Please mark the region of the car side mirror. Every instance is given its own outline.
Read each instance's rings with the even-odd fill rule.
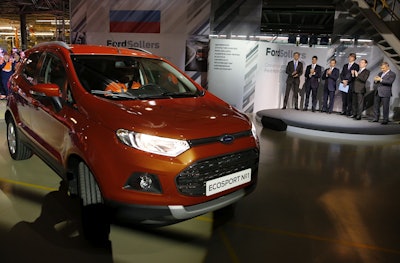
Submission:
[[[58,85],[50,83],[41,83],[33,86],[30,91],[30,94],[33,95],[44,97],[56,97],[60,96],[60,89],[58,86]]]
[[[34,96],[43,97],[50,97],[54,107],[54,111],[59,112],[62,108],[62,102],[60,98],[60,89],[58,85],[50,83],[41,83],[33,86],[30,91],[30,94]]]

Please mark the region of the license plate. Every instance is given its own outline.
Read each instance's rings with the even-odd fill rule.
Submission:
[[[244,170],[231,174],[222,177],[207,181],[206,184],[206,196],[208,196],[227,190],[243,184],[247,183],[251,181],[251,168]]]

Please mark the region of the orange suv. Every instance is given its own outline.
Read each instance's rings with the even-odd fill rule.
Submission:
[[[27,51],[25,59],[10,80],[10,92],[5,115],[9,153],[14,160],[24,160],[36,154],[68,183],[70,194],[81,198],[83,206],[104,204],[112,210],[114,216],[145,224],[174,223],[231,205],[253,190],[257,180],[259,153],[258,140],[252,123],[247,116],[205,90],[166,60],[142,50],[135,50],[112,47],[84,45],[68,45],[62,42],[41,43]]]

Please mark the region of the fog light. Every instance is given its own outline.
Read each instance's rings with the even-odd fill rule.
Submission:
[[[152,181],[151,177],[147,175],[142,175],[144,176],[140,176],[140,183],[139,183],[141,188],[145,190],[149,190],[151,187],[153,182]]]
[[[161,186],[160,184],[157,176],[152,174],[146,173],[142,173],[136,172],[138,173],[133,173],[129,178],[124,186],[124,189],[135,190],[144,192],[161,193],[162,193]]]

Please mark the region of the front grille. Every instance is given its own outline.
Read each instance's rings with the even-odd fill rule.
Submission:
[[[210,180],[234,173],[240,171],[250,168],[252,169],[252,177],[257,173],[259,157],[259,152],[256,148],[251,150],[220,156],[200,161],[193,164],[191,166],[184,170],[177,176],[176,181],[177,187],[179,192],[185,195],[192,196],[203,196],[206,192],[206,182]]]

